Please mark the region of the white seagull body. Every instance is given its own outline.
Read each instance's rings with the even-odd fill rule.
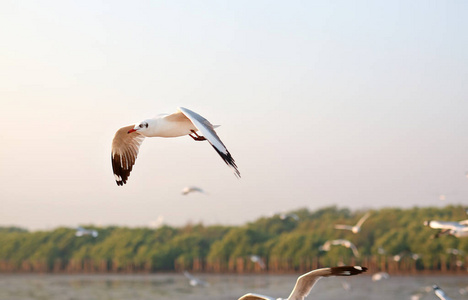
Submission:
[[[355,226],[343,225],[337,224],[339,225],[335,225],[335,229],[338,229],[349,230],[356,234],[359,233],[362,225],[367,219],[370,215],[370,212],[368,212],[359,220]]]
[[[319,250],[324,251],[328,251],[330,250],[332,245],[340,245],[345,247],[351,249],[355,257],[359,257],[360,256],[358,251],[356,247],[353,243],[348,240],[342,239],[338,239],[336,240],[326,241],[325,244],[319,247]]]
[[[295,286],[288,298],[284,300],[304,300],[308,296],[314,285],[319,279],[323,277],[336,276],[350,276],[360,274],[368,269],[367,268],[358,266],[343,266],[341,267],[337,267],[317,269],[302,275],[297,279]],[[237,299],[240,300],[275,300],[275,298],[259,294],[249,293]],[[278,300],[282,300],[279,297]]]
[[[233,169],[236,176],[240,178],[240,174],[234,160],[229,152],[216,133],[212,124],[207,120],[198,114],[186,108],[179,107],[177,112],[169,115],[162,115],[152,119],[148,119],[138,124],[120,128],[115,135],[112,144],[111,160],[114,174],[117,185],[121,186],[126,183],[134,165],[139,151],[139,148],[145,137],[178,137],[188,135],[197,141],[202,141],[207,140],[221,157],[227,165]],[[203,136],[198,136],[197,131],[201,132]]]
[[[91,236],[96,238],[98,236],[98,232],[96,230],[90,229],[85,229],[82,227],[78,227],[76,232],[75,235],[75,236],[79,237],[87,235],[91,235]]]
[[[430,221],[426,221],[425,220],[424,225],[435,229],[441,229],[441,231],[434,235],[435,239],[441,235],[452,235],[458,238],[463,237],[468,237],[468,226],[464,224],[463,220],[462,222],[436,221],[432,220]]]
[[[433,286],[433,287],[435,295],[439,297],[442,300],[450,300],[452,299],[448,297],[445,292],[436,285]]]
[[[196,187],[191,186],[189,187],[184,187],[182,191],[182,194],[185,195],[190,194],[188,193],[199,192],[205,194],[206,194],[203,189]]]

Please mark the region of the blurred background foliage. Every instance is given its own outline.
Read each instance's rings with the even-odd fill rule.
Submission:
[[[367,211],[352,211],[348,209],[332,206],[312,211],[304,208],[259,219],[241,226],[233,226],[189,224],[179,228],[164,225],[156,229],[142,228],[82,226],[99,231],[99,235],[95,238],[89,235],[79,237],[75,236],[76,228],[59,228],[49,231],[29,231],[16,227],[0,227],[0,260],[19,270],[27,262],[41,261],[45,266],[45,270],[51,271],[59,261],[64,267],[71,261],[92,261],[104,264],[104,269],[118,270],[130,265],[153,272],[175,270],[177,265],[192,266],[197,262],[228,262],[254,254],[259,255],[267,262],[271,260],[287,260],[294,269],[306,259],[318,258],[324,264],[353,259],[358,262],[366,257],[387,256],[411,256],[417,253],[418,261],[417,268],[436,268],[434,261],[439,260],[448,261],[453,259],[454,254],[447,253],[447,249],[458,249],[462,253],[459,258],[466,261],[468,250],[468,238],[456,238],[452,236],[442,236],[436,239],[431,237],[438,231],[422,225],[425,220],[461,221],[468,218],[464,207],[458,205],[441,208],[427,207],[416,207],[408,209],[386,208],[370,211],[371,215],[363,225],[359,234],[354,234],[347,230],[334,230],[334,224],[343,224],[354,225]],[[327,240],[346,239],[355,244],[361,254],[361,258],[353,258],[352,250],[335,245],[330,251],[320,251],[319,247]]]

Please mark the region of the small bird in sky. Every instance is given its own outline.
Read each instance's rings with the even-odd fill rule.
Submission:
[[[341,225],[339,224],[335,225],[335,229],[338,229],[349,230],[356,234],[360,232],[362,224],[365,222],[370,215],[370,212],[368,212],[358,221],[356,225],[352,226],[346,225]]]
[[[324,245],[320,246],[319,249],[319,250],[324,251],[330,251],[331,247],[331,245],[340,245],[345,247],[351,249],[355,257],[359,257],[360,256],[358,251],[356,247],[353,243],[348,240],[342,239],[339,239],[335,240],[330,240],[325,242]]]
[[[87,235],[89,235],[95,238],[99,235],[98,234],[97,230],[90,229],[86,229],[82,227],[78,227],[76,232],[75,235],[75,236],[79,237]]]
[[[186,108],[179,107],[176,113],[168,115],[161,115],[155,118],[145,120],[135,125],[126,126],[119,129],[115,135],[112,144],[111,159],[114,176],[118,187],[126,183],[134,165],[141,145],[145,137],[176,137],[188,135],[196,141],[208,141],[213,147],[227,165],[233,169],[235,175],[240,179],[240,173],[236,164],[233,158],[215,131],[215,127],[206,119],[200,115]],[[201,136],[196,132],[200,131],[203,136]]]
[[[198,192],[201,193],[206,194],[206,192],[202,189],[198,187],[192,186],[186,186],[188,187],[184,187],[182,191],[182,195],[186,195],[190,193]]]

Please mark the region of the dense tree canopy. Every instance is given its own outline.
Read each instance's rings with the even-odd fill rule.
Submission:
[[[297,267],[303,260],[318,258],[324,263],[329,263],[351,259],[353,255],[352,251],[346,247],[334,246],[328,252],[319,249],[327,240],[346,239],[355,244],[362,256],[356,260],[372,256],[413,256],[417,253],[418,267],[433,268],[436,260],[451,261],[455,256],[446,249],[457,249],[462,252],[457,259],[465,262],[468,251],[468,238],[457,238],[450,236],[432,237],[437,230],[423,226],[424,220],[436,220],[459,221],[468,218],[462,206],[433,207],[404,209],[388,208],[370,211],[371,215],[357,234],[347,230],[334,230],[334,224],[343,224],[354,225],[365,212],[338,208],[333,206],[313,211],[301,209],[268,217],[263,217],[253,222],[240,226],[206,226],[199,224],[176,228],[165,226],[155,229],[143,228],[110,227],[100,228],[89,226],[85,227],[99,231],[97,238],[90,235],[78,237],[74,228],[60,228],[50,231],[38,231],[32,232],[16,227],[0,227],[0,260],[17,269],[27,263],[41,262],[46,270],[53,270],[58,262],[62,263],[62,267],[73,261],[85,262],[90,261],[104,265],[103,270],[118,270],[131,266],[139,270],[155,271],[176,269],[176,265],[191,268],[196,261],[233,263],[239,258],[245,258],[253,254],[261,256],[266,262],[275,260],[287,260],[292,267]]]

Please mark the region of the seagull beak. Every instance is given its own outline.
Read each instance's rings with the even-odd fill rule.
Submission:
[[[129,134],[138,130],[134,129],[130,129],[127,133]]]

